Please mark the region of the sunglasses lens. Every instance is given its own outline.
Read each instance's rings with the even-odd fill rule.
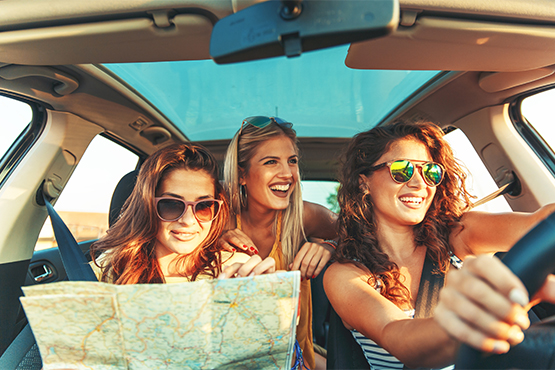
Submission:
[[[244,121],[248,122],[247,123],[259,128],[263,128],[267,126],[267,125],[271,123],[271,119],[269,117],[263,116],[253,116],[245,119]]]
[[[435,163],[427,163],[422,166],[422,170],[426,183],[431,186],[436,186],[440,184],[443,178],[444,173],[443,168],[439,165]]]
[[[414,173],[414,165],[410,161],[404,160],[399,160],[391,163],[390,170],[391,175],[394,180],[399,183],[405,183],[409,181],[412,177]]]
[[[178,200],[168,199],[161,199],[157,205],[157,210],[158,214],[163,220],[172,221],[179,219],[184,213],[185,205],[182,201]]]
[[[196,204],[194,209],[195,211],[195,215],[199,221],[203,222],[207,222],[213,220],[217,215],[219,211],[219,203],[210,199],[209,201],[202,201]]]

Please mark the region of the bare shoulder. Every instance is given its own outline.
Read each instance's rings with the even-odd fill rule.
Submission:
[[[341,294],[345,292],[346,284],[350,284],[355,280],[359,280],[361,279],[367,281],[370,276],[369,272],[359,267],[352,263],[341,263],[335,262],[328,267],[324,275],[323,280],[324,287],[328,296],[333,295],[337,293]]]

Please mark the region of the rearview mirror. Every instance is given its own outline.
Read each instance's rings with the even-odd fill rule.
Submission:
[[[210,45],[210,54],[216,63],[222,64],[267,58],[284,55],[290,57],[297,56],[304,52],[360,41],[387,35],[396,29],[399,21],[399,7],[398,0],[332,0],[326,1],[273,0],[253,5],[218,21],[213,28]]]

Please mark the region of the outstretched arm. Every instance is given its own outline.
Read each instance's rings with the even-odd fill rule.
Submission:
[[[465,213],[462,218],[458,229],[453,231],[450,238],[451,243],[457,256],[463,259],[467,256],[508,250],[533,227],[552,213],[555,212],[555,204],[549,204],[532,213],[515,212],[505,213],[492,213],[472,211]]]
[[[367,272],[352,264],[344,264],[334,263],[327,270],[324,276],[324,288],[329,299],[335,310],[342,319],[347,329],[355,329],[385,349],[406,365],[410,367],[439,367],[447,365],[454,361],[458,342],[450,337],[433,318],[427,319],[409,319],[406,313],[377,292],[367,281],[369,276]]]

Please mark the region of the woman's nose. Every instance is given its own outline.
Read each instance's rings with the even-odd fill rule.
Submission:
[[[292,177],[293,174],[291,169],[287,163],[285,165],[284,163],[281,167],[280,175],[283,177],[288,177],[286,178]]]
[[[409,182],[407,184],[408,186],[417,188],[421,188],[427,186],[426,182],[425,182],[423,177],[422,168],[418,166],[415,166],[415,172],[413,176]]]
[[[186,225],[190,225],[196,223],[196,218],[193,211],[193,206],[189,204],[190,205],[187,205],[184,213],[178,221],[183,224]]]

